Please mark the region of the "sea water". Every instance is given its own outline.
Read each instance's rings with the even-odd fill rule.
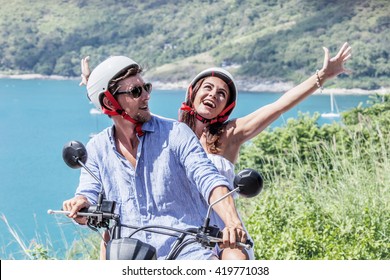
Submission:
[[[25,258],[17,239],[29,246],[36,242],[48,245],[61,255],[74,239],[78,238],[77,232],[78,228],[66,218],[57,218],[47,214],[47,209],[60,209],[64,200],[72,197],[78,182],[79,170],[69,168],[62,160],[62,148],[68,141],[77,140],[86,143],[91,135],[112,124],[111,120],[106,115],[93,114],[93,106],[86,97],[86,88],[78,86],[78,80],[34,80],[0,79],[0,216],[0,258]],[[176,119],[178,115],[178,109],[184,100],[184,90],[153,90],[149,106],[154,114]],[[237,105],[231,117],[241,117],[279,98],[282,94],[266,93],[240,92]],[[272,126],[282,126],[290,117],[296,117],[299,111],[312,113],[316,112],[325,113],[330,111],[329,95],[313,95],[275,121]],[[345,111],[367,101],[369,97],[360,95],[335,96],[339,111]],[[321,124],[339,120],[320,118],[319,123]],[[5,218],[17,236],[12,235],[4,220]]]

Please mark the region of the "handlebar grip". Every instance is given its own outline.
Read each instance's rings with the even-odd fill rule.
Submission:
[[[252,248],[253,244],[253,242],[252,241],[248,239],[245,243],[241,242],[236,242],[236,243],[238,247],[242,247],[249,250],[250,249]],[[210,237],[209,235],[208,239],[210,242],[221,243],[222,243],[222,238],[216,237]]]
[[[90,207],[83,207],[85,208],[81,208],[78,212],[79,213],[91,213],[94,211],[89,211]]]
[[[240,242],[237,242],[237,245],[238,247],[242,247],[249,250],[250,249],[252,248],[252,244],[251,243],[253,242],[247,243],[249,242],[244,243]]]
[[[245,243],[239,242],[237,242],[237,246],[240,247],[242,247],[249,250],[250,249],[253,247],[253,242],[249,239],[247,239]],[[216,237],[220,239],[222,242],[222,235],[223,237],[222,231],[220,231],[218,232]]]

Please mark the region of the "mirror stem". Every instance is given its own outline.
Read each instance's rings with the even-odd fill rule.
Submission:
[[[234,189],[221,197],[210,204],[208,209],[206,218],[204,222],[203,229],[204,230],[209,227],[210,218],[212,207],[219,202],[224,199],[228,196],[240,190],[239,189],[238,187]]]
[[[101,210],[101,207],[103,199],[103,186],[101,182],[98,177],[89,170],[81,160],[77,157],[75,157],[75,159],[84,169],[85,170],[100,184],[102,188],[100,193],[99,194],[97,201],[97,206],[96,210],[99,211]]]
[[[102,185],[101,180],[100,182],[99,178],[95,177],[97,176],[91,172],[84,164],[79,158],[76,158],[77,161],[84,169],[85,170],[99,183]]]

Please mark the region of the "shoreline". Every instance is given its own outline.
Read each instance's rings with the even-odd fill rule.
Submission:
[[[237,86],[241,91],[254,92],[267,92],[282,93],[287,91],[295,86],[292,82],[264,82],[262,83],[250,82],[242,80],[236,80]],[[390,94],[390,88],[383,87],[376,90],[368,90],[357,88],[348,89],[346,88],[327,88],[325,87],[321,93],[318,89],[314,94],[323,95],[327,95],[331,94],[338,95],[359,95],[382,94]],[[0,74],[0,79],[8,79],[31,80],[33,79],[38,80],[79,80],[79,77],[69,77],[57,75],[28,74],[9,75]],[[185,90],[190,82],[185,80],[174,82],[165,82],[157,80],[153,82],[153,87],[159,90]]]
[[[0,79],[10,79],[29,80],[35,79],[46,80],[74,80],[78,78],[76,77],[69,77],[57,75],[52,75],[32,74],[18,74],[10,75],[0,74]]]

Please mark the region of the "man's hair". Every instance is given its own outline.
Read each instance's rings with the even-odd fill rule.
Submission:
[[[108,85],[108,89],[111,94],[115,96],[115,94],[119,89],[118,82],[132,76],[142,73],[143,69],[140,66],[136,65],[132,65],[127,68],[126,68],[121,71],[115,76],[111,79]]]

